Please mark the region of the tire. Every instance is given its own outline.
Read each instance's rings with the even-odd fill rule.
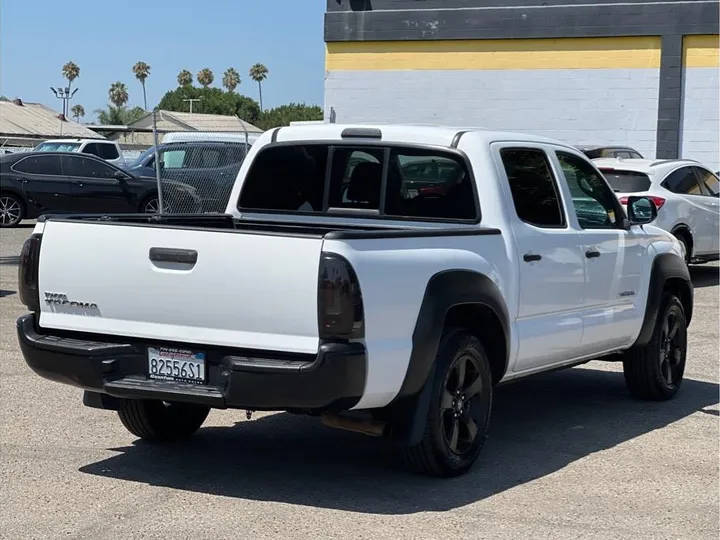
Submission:
[[[140,213],[157,213],[160,204],[158,196],[151,196],[143,200],[138,209]],[[163,202],[163,213],[172,213],[171,205],[165,199]]]
[[[5,228],[9,228],[16,227],[22,220],[25,214],[25,210],[23,202],[19,197],[12,193],[3,193],[0,197],[0,227]]]
[[[197,431],[203,424],[209,413],[209,407],[190,404],[155,400],[127,400],[124,406],[118,412],[119,418],[127,430],[134,435],[149,442],[161,442],[172,441],[188,437]]]
[[[678,297],[671,293],[665,292],[662,299],[660,308],[651,339],[644,348],[628,351],[625,355],[623,361],[624,378],[628,389],[633,398],[656,401],[663,401],[672,399],[680,389],[683,378],[686,360],[687,336],[687,324],[683,307]]]
[[[404,460],[410,470],[423,475],[449,478],[465,474],[476,461],[485,442],[490,417],[492,400],[492,381],[488,358],[480,341],[466,331],[457,329],[444,332],[436,359],[436,371],[423,440],[419,444],[402,448]],[[460,380],[461,365],[464,365],[465,380]]]

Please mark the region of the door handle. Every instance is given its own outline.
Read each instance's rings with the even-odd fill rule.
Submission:
[[[585,252],[585,254],[586,258],[590,259],[591,258],[597,258],[601,256],[601,254],[599,251],[595,250],[589,250]]]
[[[79,187],[83,187],[84,185],[84,183],[80,181],[74,181],[73,184]]]
[[[198,257],[198,252],[194,250],[167,248],[152,247],[149,251],[149,259],[153,262],[171,262],[192,265],[196,264]]]
[[[527,254],[523,255],[523,259],[525,262],[529,262],[538,261],[542,259],[542,256],[538,254],[526,253]]]

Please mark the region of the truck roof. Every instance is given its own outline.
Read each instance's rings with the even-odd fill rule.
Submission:
[[[517,132],[495,130],[479,127],[469,127],[434,125],[400,124],[329,124],[296,125],[277,128],[265,133],[262,138],[269,136],[275,141],[329,141],[363,139],[379,139],[386,142],[425,144],[452,147],[456,146],[461,135],[471,133],[478,142],[487,144],[498,141],[511,141],[549,143],[563,146],[578,151],[575,147],[562,141],[537,135]]]

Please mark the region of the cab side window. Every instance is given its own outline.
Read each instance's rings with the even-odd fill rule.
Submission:
[[[605,180],[587,161],[573,154],[558,151],[556,153],[571,194],[574,210],[581,228],[586,229],[605,229],[618,227],[619,203],[616,196]]]
[[[560,228],[565,226],[565,219],[559,194],[547,154],[542,149],[528,148],[504,148],[499,152],[506,172],[516,212],[519,219],[534,226],[545,228]]]

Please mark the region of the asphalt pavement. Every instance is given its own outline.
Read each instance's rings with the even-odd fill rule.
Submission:
[[[719,511],[718,451],[720,439],[718,373],[719,369],[718,265],[693,267],[696,301],[685,381],[675,401],[664,403],[637,402],[628,397],[619,365],[596,362],[497,389],[489,439],[473,472],[451,481],[416,477],[397,467],[393,451],[374,438],[324,427],[315,419],[285,414],[256,414],[248,422],[243,411],[212,411],[203,428],[187,442],[157,448],[140,442],[126,431],[113,412],[84,408],[81,390],[40,379],[27,367],[19,351],[14,323],[25,310],[17,296],[17,262],[22,243],[32,230],[30,225],[0,233],[0,539],[24,539],[242,539],[289,538],[416,539],[718,539]]]

